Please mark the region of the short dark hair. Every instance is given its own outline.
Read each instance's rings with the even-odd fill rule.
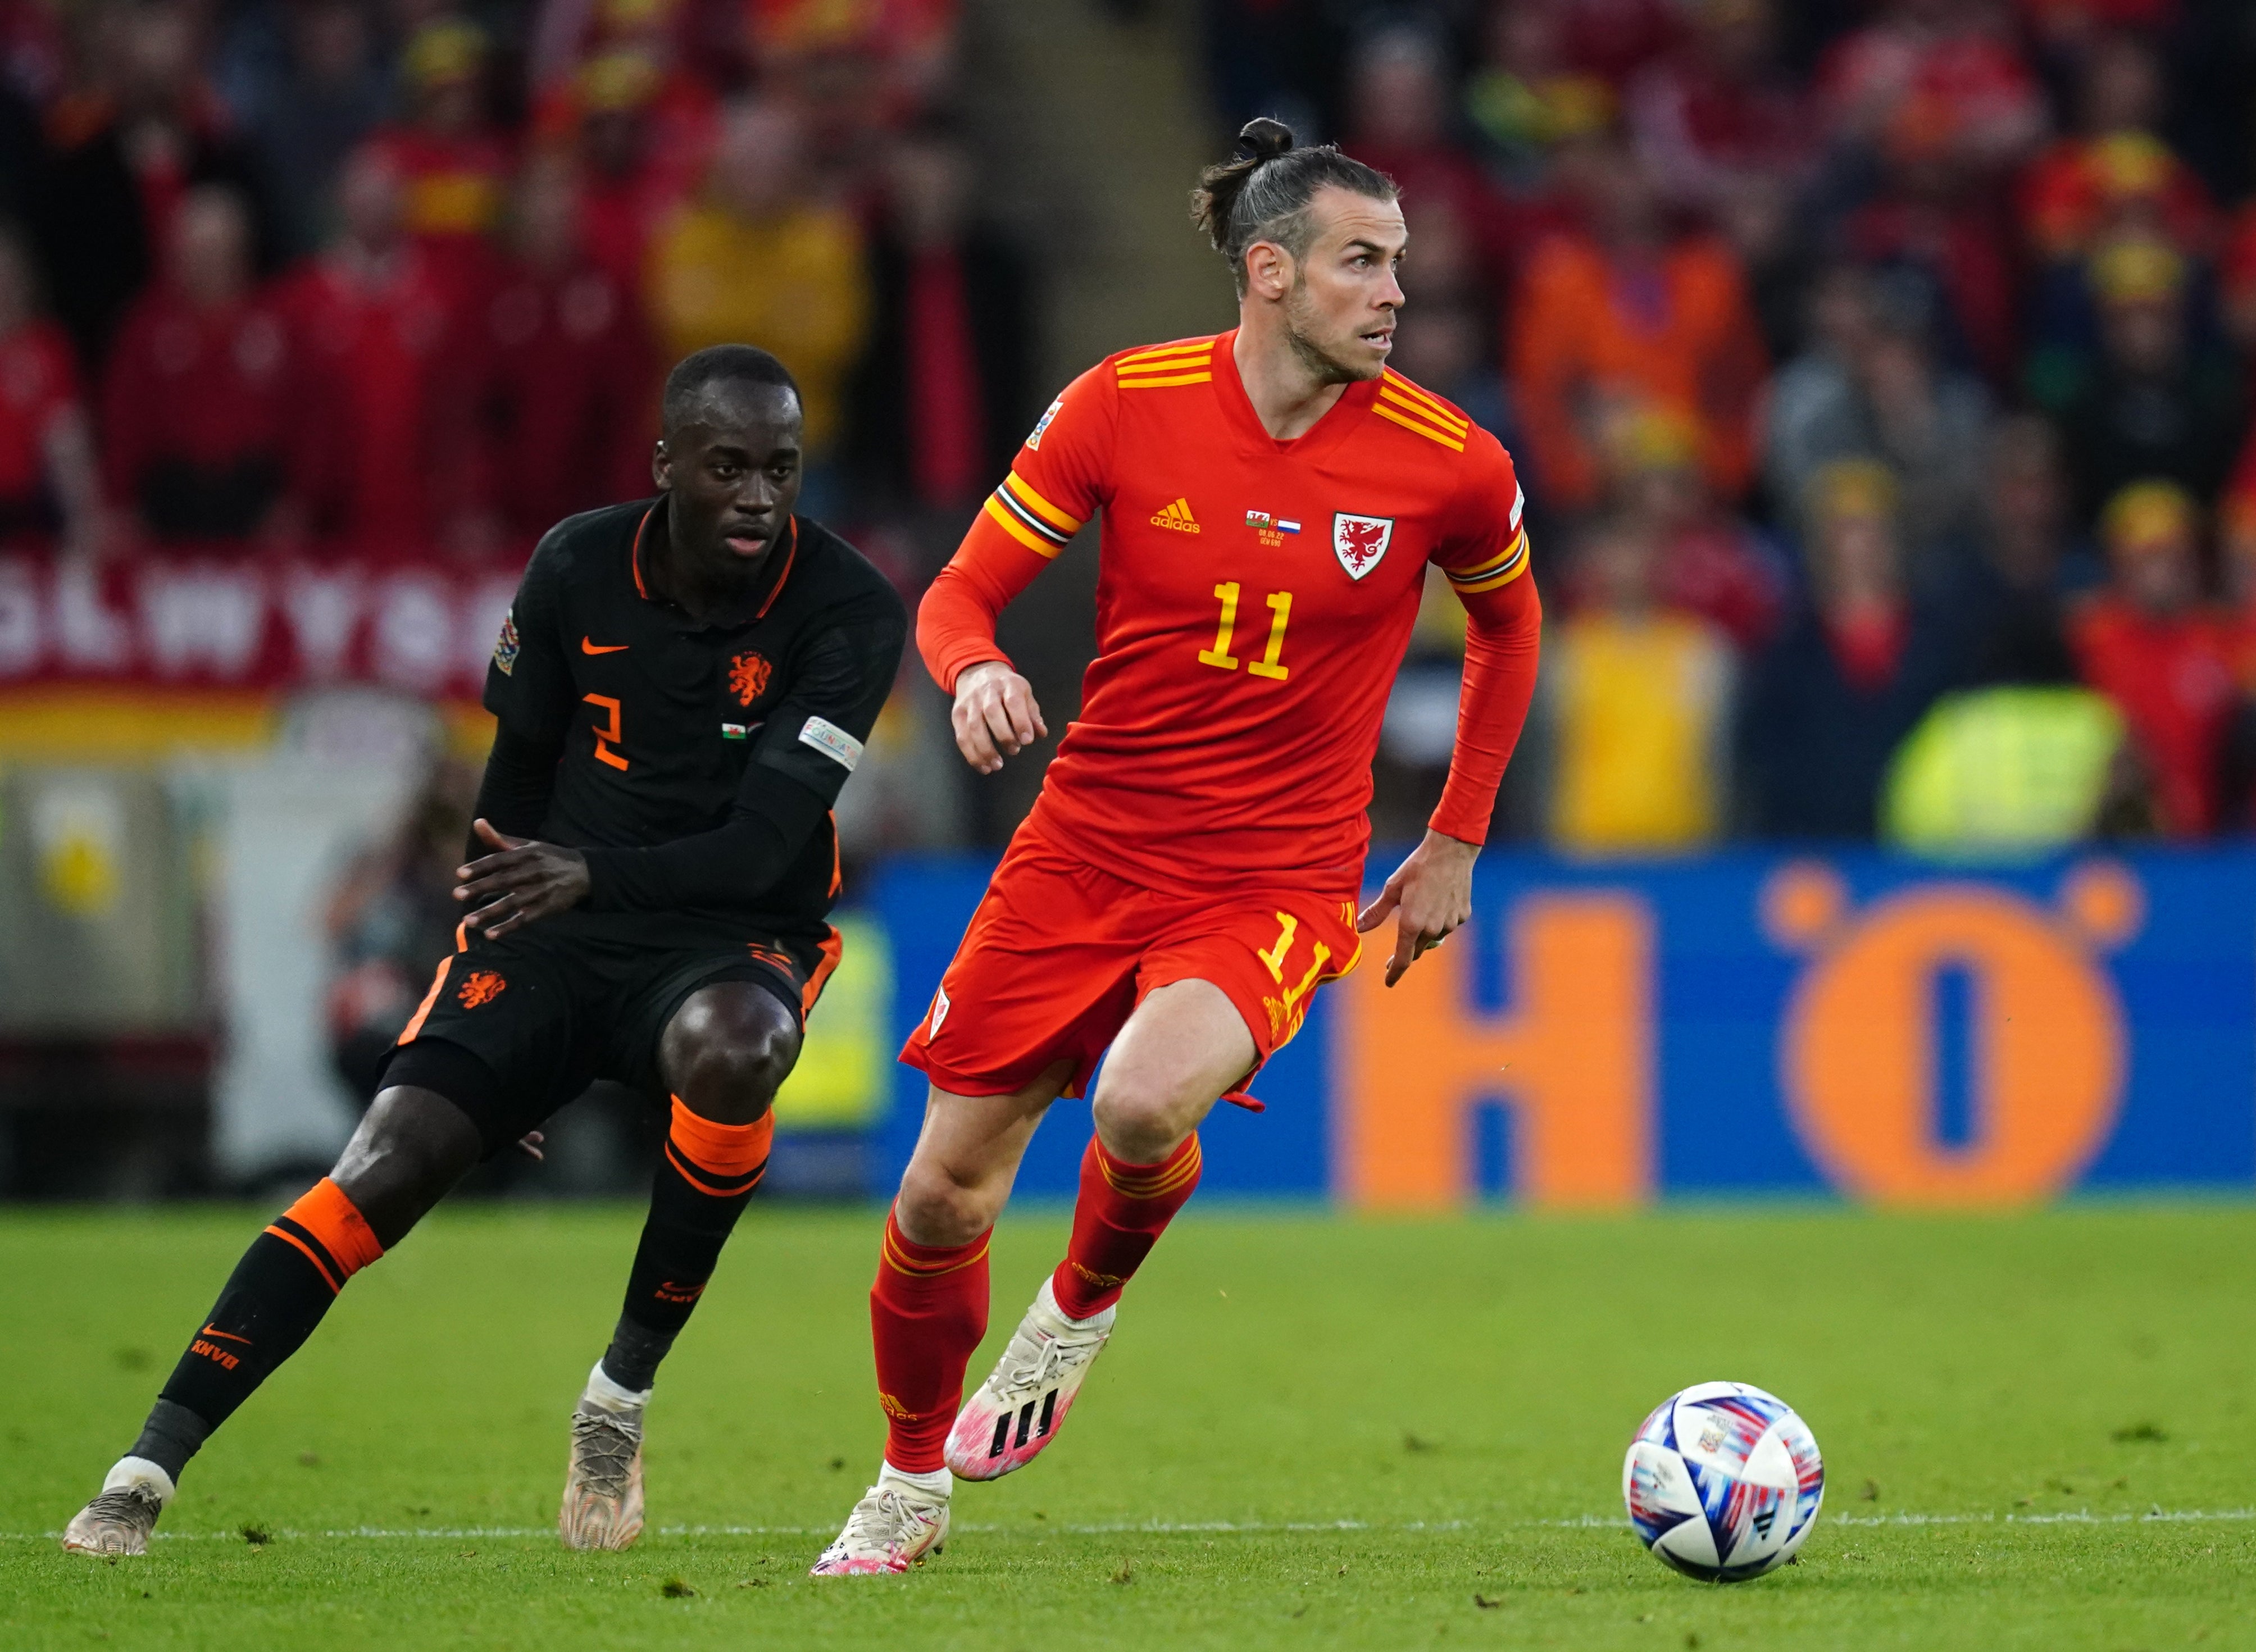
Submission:
[[[701,392],[716,384],[773,386],[789,391],[795,400],[804,401],[794,377],[779,359],[766,350],[743,344],[722,344],[701,349],[682,359],[668,373],[662,393],[661,413],[664,428],[673,430],[690,416],[692,405]]]
[[[1273,241],[1300,259],[1314,239],[1315,225],[1308,209],[1316,192],[1329,185],[1389,203],[1398,199],[1398,186],[1383,173],[1342,152],[1336,145],[1296,146],[1291,130],[1275,119],[1259,116],[1242,128],[1236,155],[1229,161],[1206,168],[1192,197],[1192,218],[1230,265],[1238,294],[1245,291],[1244,253],[1256,241]]]

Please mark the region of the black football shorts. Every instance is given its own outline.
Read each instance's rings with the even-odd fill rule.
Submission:
[[[657,1062],[661,1034],[685,999],[702,987],[726,981],[747,981],[770,991],[803,1024],[841,952],[838,932],[826,925],[801,933],[741,938],[709,922],[652,915],[627,929],[616,915],[568,913],[536,922],[498,941],[458,931],[458,950],[441,962],[431,988],[384,1061],[380,1086],[414,1084],[448,1097],[478,1124],[489,1157],[514,1142],[600,1078],[623,1083],[662,1103],[667,1091]]]

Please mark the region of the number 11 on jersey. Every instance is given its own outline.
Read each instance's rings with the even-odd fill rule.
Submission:
[[[1270,632],[1261,659],[1246,666],[1249,675],[1282,681],[1287,679],[1290,669],[1280,662],[1293,600],[1292,592],[1272,592],[1264,599],[1272,614]],[[1237,670],[1242,662],[1230,653],[1236,627],[1242,587],[1238,582],[1225,582],[1214,586],[1214,594],[1221,604],[1214,646],[1198,653],[1199,662],[1224,670]]]

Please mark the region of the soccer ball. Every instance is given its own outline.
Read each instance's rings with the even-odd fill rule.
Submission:
[[[1788,1405],[1762,1390],[1735,1382],[1716,1381],[1691,1387],[1667,1399],[1647,1416],[1630,1445],[1623,1472],[1623,1493],[1630,1518],[1641,1541],[1654,1555],[1681,1572],[1703,1581],[1736,1582],[1760,1576],[1790,1560],[1808,1536],[1822,1503],[1825,1477],[1819,1449],[1808,1428]]]

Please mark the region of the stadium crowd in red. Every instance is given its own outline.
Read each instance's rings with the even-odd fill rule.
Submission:
[[[2238,7],[2201,0],[1523,0],[1362,14],[1309,0],[1227,0],[1211,9],[1210,70],[1225,116],[1292,112],[1402,180],[1413,240],[1395,364],[1501,430],[1523,466],[1553,625],[1538,723],[1519,767],[1526,827],[1575,849],[1680,850],[1727,834],[1923,837],[2057,811],[2062,766],[2083,777],[2079,829],[2197,835],[2251,826],[2249,708],[2256,693],[2256,451],[2247,413],[2256,347],[2256,258],[2248,41]],[[1446,723],[1408,704],[1392,732],[1397,757],[1431,775]]]
[[[969,216],[968,162],[943,119],[956,26],[952,0],[553,0],[486,13],[434,0],[100,0],[88,7],[0,0],[0,538],[91,556],[249,547],[337,554],[515,557],[560,516],[647,490],[649,413],[663,364],[707,342],[744,339],[786,354],[807,391],[813,509],[881,509],[954,505],[978,496],[1025,416],[1015,350],[987,338],[1014,298],[1015,271]]]
[[[2224,0],[1462,0],[1421,9],[1325,0],[1208,0],[1202,19],[1219,131],[1258,111],[1342,143],[1400,180],[1414,239],[1396,364],[1503,434],[1526,474],[1554,635],[1505,819],[1576,850],[1676,850],[1732,835],[1931,837],[1936,819],[2058,816],[2074,829],[2193,836],[2249,827],[2256,745],[2256,446],[2248,437],[2256,318],[2252,41]],[[547,523],[643,485],[650,389],[663,362],[721,338],[774,347],[807,388],[813,511],[851,527],[906,520],[928,572],[1054,385],[1033,382],[1026,257],[979,219],[968,150],[948,118],[966,95],[952,0],[553,0],[457,11],[455,0],[0,0],[0,553],[85,558],[421,556],[504,570]],[[1443,601],[1389,715],[1378,815],[1419,819],[1446,754],[1456,669]]]

